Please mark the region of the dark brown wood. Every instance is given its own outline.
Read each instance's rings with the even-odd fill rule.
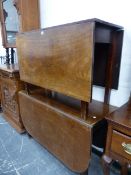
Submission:
[[[107,162],[105,158],[105,157],[109,157],[109,159],[112,159],[117,160],[121,163],[122,167],[121,172],[122,175],[126,175],[127,173],[127,165],[130,164],[131,164],[131,155],[124,149],[123,144],[123,143],[127,144],[131,144],[131,105],[130,101],[124,105],[107,117],[105,118],[107,119],[109,124],[108,128],[107,141],[106,146],[105,153],[103,156],[103,169],[105,170],[107,167]],[[107,172],[105,171],[104,170],[104,174],[107,175],[109,174],[109,170]]]
[[[92,75],[93,42],[93,38],[94,24],[92,23],[82,23],[78,24],[72,24],[65,26],[55,27],[43,30],[36,31],[22,34],[17,38],[17,43],[19,58],[20,72],[20,76],[23,81],[51,90],[53,90],[78,99],[85,101],[90,102],[91,96],[92,79],[91,75]],[[35,51],[37,47],[37,52]]]
[[[90,153],[91,155],[91,146],[93,127],[101,121],[105,115],[116,109],[114,107],[110,107],[100,102],[94,101],[89,105],[89,116],[86,121],[81,118],[81,111],[68,106],[48,97],[41,92],[40,93],[32,91],[29,96],[24,92],[20,92],[20,108],[22,120],[26,129],[29,133],[31,135],[39,142],[44,146],[53,154],[59,158],[64,164],[74,171],[80,172],[84,172],[88,168],[88,164],[91,158]],[[83,129],[87,127],[89,129],[89,133],[84,133]],[[75,128],[75,123],[79,122],[79,128]],[[67,120],[71,119],[72,121],[71,123]]]
[[[127,103],[121,107],[113,113],[106,118],[108,121],[121,127],[124,129],[124,128],[130,131],[131,131],[131,103],[129,102]],[[129,135],[131,134],[127,134],[130,132],[126,131],[129,132],[125,134]]]
[[[76,172],[84,172],[88,168],[89,160],[90,162],[91,146],[91,128],[89,124],[80,119],[80,117],[75,117],[79,115],[78,114],[74,115],[72,110],[66,106],[62,105],[62,104],[43,96],[44,97],[39,97],[37,94],[35,97],[27,95],[26,93],[22,92],[19,93],[20,104],[20,108],[22,119],[24,123],[24,125],[29,133],[31,135],[39,142],[62,161],[67,166],[72,170]]]
[[[121,171],[121,175],[128,175],[128,172],[127,165],[128,167],[127,163],[124,163],[122,166]]]
[[[59,61],[59,63],[60,63],[60,59],[62,56],[61,64],[58,65],[60,66],[64,64],[67,65],[67,62],[65,64],[65,60],[67,61],[67,55],[72,58],[73,56],[76,58],[74,54],[67,48],[69,47],[64,47],[64,49],[65,53],[60,54],[60,49],[58,52],[59,45],[58,41],[54,46],[55,39],[63,40],[64,46],[74,44],[75,40],[75,38],[73,43],[67,43],[68,39],[66,35],[66,40],[62,38],[65,38],[65,33],[71,33],[69,34],[72,39],[75,34],[77,36],[72,26],[76,26],[80,25],[83,26],[87,24],[88,26],[92,25],[96,27],[92,27],[92,31],[88,30],[86,30],[87,36],[92,37],[91,39],[94,43],[92,47],[92,50],[89,46],[85,49],[90,53],[87,54],[89,59],[89,56],[92,56],[90,59],[95,61],[95,57],[96,57],[95,53],[96,47],[99,45],[95,45],[95,50],[94,48],[94,44],[96,43],[100,45],[101,43],[101,48],[107,44],[111,47],[110,48],[109,52],[108,50],[104,51],[105,47],[99,52],[107,52],[104,57],[104,60],[108,60],[108,66],[104,65],[103,69],[108,71],[107,72],[107,76],[102,76],[105,74],[100,74],[103,78],[103,84],[102,86],[106,84],[105,97],[105,103],[109,104],[110,92],[110,91],[112,87],[112,78],[115,77],[114,70],[118,69],[120,65],[120,60],[122,44],[123,29],[122,27],[113,25],[109,24],[100,20],[96,19],[91,19],[93,20],[87,20],[70,24],[62,25],[54,27],[48,28],[44,30],[39,31],[25,34],[26,35],[21,36],[21,41],[17,42],[19,43],[17,44],[22,46],[21,50],[23,55],[22,56],[20,52],[19,58],[24,58],[29,56],[34,59],[39,57],[39,59],[43,60],[43,64],[45,64],[44,62],[48,60],[48,64],[49,64],[49,60],[55,68],[54,69],[56,68],[55,64]],[[30,81],[28,82],[34,84],[35,84],[39,86],[43,85],[42,87],[56,91],[59,89],[54,88],[54,84],[52,84],[53,88],[49,86],[48,88],[47,86],[48,82],[44,79],[42,80],[46,83],[43,84],[39,79],[37,74],[37,76],[35,80],[30,80],[24,79],[27,75],[28,77],[27,71],[23,76],[24,71],[23,71],[22,72],[21,77],[25,81]],[[71,50],[76,49],[76,53],[77,57],[79,55],[80,47],[78,51],[77,47],[80,46],[82,40],[79,40],[75,43],[77,43],[76,47]],[[71,69],[69,70],[68,74],[70,78],[74,74],[69,75],[69,72],[72,73],[72,69],[75,70],[71,65],[75,64],[70,62],[70,68],[69,65],[67,70]],[[69,81],[61,82],[62,85],[58,85],[55,81],[57,88],[59,88],[66,82],[72,82],[70,81],[75,82],[71,80]],[[34,50],[35,53],[35,49],[34,46],[38,48],[40,54],[35,55]],[[48,43],[45,48],[44,51],[42,45],[45,44],[47,41],[45,38],[48,39]],[[87,101],[87,97],[83,98],[79,98],[79,95],[77,98],[82,100],[83,101]],[[80,83],[82,87],[84,87],[79,80],[77,84],[78,87]],[[28,43],[28,48],[31,48],[33,52],[30,52],[30,49],[27,49],[27,45]],[[68,86],[74,91],[72,92],[76,93],[73,88],[73,87]],[[52,55],[48,55],[48,49],[50,49],[50,54]],[[52,62],[52,59],[58,60],[56,62]],[[50,68],[47,64],[48,70],[48,74],[51,67]],[[23,68],[22,70],[24,70],[24,67],[23,62],[21,66]],[[57,72],[63,70],[61,68],[56,70],[58,71]],[[37,43],[37,42],[38,37],[41,42]],[[25,43],[27,43],[24,45],[20,44],[19,42]],[[117,77],[119,77],[119,71],[117,71]],[[44,54],[46,49],[46,54],[42,55],[43,51],[44,52]],[[91,54],[89,49],[91,49],[93,53]],[[61,73],[65,73],[67,77],[67,72],[61,72]],[[68,93],[70,92],[70,89],[67,89]],[[90,93],[92,92],[87,90],[86,89],[86,93],[87,91]],[[47,59],[47,57],[53,58],[51,59]],[[80,63],[80,67],[82,67],[81,62],[78,63]],[[78,75],[80,69],[76,75],[77,77]],[[84,75],[84,71],[80,74]],[[91,82],[93,78],[91,74]],[[48,76],[48,81],[51,79]],[[58,92],[65,93],[62,91],[58,91]],[[90,42],[90,45],[92,45],[92,42]],[[85,53],[82,50],[81,53]],[[102,68],[96,68],[100,70]],[[81,77],[82,79],[87,77]],[[82,37],[81,34],[78,36]],[[29,64],[28,62],[28,66],[31,67]],[[70,96],[70,94],[65,94]],[[21,59],[19,62],[20,62],[21,65]],[[43,58],[41,58],[41,54],[42,56]],[[36,59],[37,61],[38,63],[38,59]],[[106,77],[106,81],[105,79],[104,77]],[[116,81],[118,82],[118,78]],[[46,42],[44,43],[43,40]],[[101,77],[100,75],[99,80]],[[98,86],[99,84],[96,83]],[[62,36],[60,36],[61,33]],[[28,71],[30,71],[29,68]],[[34,74],[33,77],[35,77]],[[65,79],[64,76],[63,79]],[[113,81],[115,81],[114,78]],[[57,31],[57,36],[56,34]],[[103,36],[104,33],[104,38]],[[90,40],[86,41],[87,42]],[[61,49],[62,51],[62,46]],[[106,56],[109,55],[108,57]],[[53,78],[55,77],[54,75]],[[75,80],[76,76],[74,79]],[[89,102],[89,97],[88,100]],[[58,33],[59,30],[59,34]]]
[[[21,133],[25,131],[24,128],[21,118],[19,110],[18,93],[18,91],[23,89],[23,84],[20,80],[19,78],[19,74],[17,65],[12,65],[14,66],[8,65],[1,65],[0,67],[1,83],[1,87],[2,101],[2,105],[3,113],[5,117],[9,122],[17,131]]]
[[[24,83],[25,88],[24,88],[27,94],[30,94],[30,89],[29,91],[28,83]]]
[[[107,70],[106,83],[105,94],[104,98],[104,102],[107,104],[109,104],[110,100],[110,96],[112,84],[112,79],[113,69],[113,65],[115,61],[116,44],[115,33],[116,32],[112,32],[112,35],[110,48],[110,52],[107,65]]]
[[[123,157],[128,158],[126,159],[131,159],[131,155],[127,154],[124,150],[122,146],[122,143],[131,143],[131,137],[123,134],[114,130],[113,132],[111,144],[111,148],[110,149],[114,152],[118,154]]]
[[[29,83],[45,89],[44,94],[32,91],[28,95],[24,92],[20,92],[20,105],[22,120],[27,131],[53,154],[57,157],[67,166],[74,171],[81,173],[88,169],[91,156],[90,157],[91,146],[94,139],[98,136],[97,131],[102,131],[106,126],[104,118],[117,108],[104,103],[92,100],[93,70],[95,53],[98,42],[102,46],[106,44],[111,45],[110,54],[108,53],[106,53],[106,59],[108,59],[108,54],[114,59],[115,50],[115,46],[112,47],[112,31],[114,31],[123,28],[116,26],[94,19],[85,21],[47,28],[46,29],[23,33],[18,36],[17,42],[20,70],[20,78],[27,83]],[[65,95],[66,99],[72,97],[81,103],[81,107],[70,106],[69,102],[71,99],[68,100],[60,99],[60,94]],[[112,80],[112,63],[108,65],[110,77]],[[105,134],[102,132],[101,140]],[[109,98],[109,93],[107,93],[107,98]],[[110,132],[110,137],[112,137],[112,132]],[[77,123],[79,127],[75,127]],[[113,37],[114,41],[116,38]]]
[[[80,173],[80,175],[88,175],[88,170],[84,171],[86,172]]]
[[[122,47],[123,45],[123,37],[124,31],[120,29],[116,31],[116,42],[117,40],[116,45],[116,52],[115,59],[113,67],[113,73],[112,84],[112,88],[118,89],[119,81],[120,68],[121,62]]]
[[[123,32],[122,30],[115,30],[117,31],[112,31],[111,40],[110,49],[107,66],[106,77],[106,81],[104,101],[107,104],[109,104],[110,100],[110,95],[113,83],[113,81],[117,81],[118,83],[119,77],[119,70],[114,74],[115,69],[120,69],[120,62],[119,58],[121,57],[122,48],[122,44]],[[119,39],[119,43],[118,41]],[[115,68],[116,67],[118,68]]]
[[[106,156],[105,154],[102,158],[102,163],[104,175],[110,175],[110,166],[112,162],[112,159],[111,158]]]

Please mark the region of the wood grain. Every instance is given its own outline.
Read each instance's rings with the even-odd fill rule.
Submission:
[[[79,173],[84,172],[87,170],[90,161],[91,151],[91,137],[92,137],[90,125],[82,120],[73,115],[72,111],[71,110],[69,114],[69,109],[68,107],[64,107],[61,103],[59,106],[56,102],[45,97],[42,97],[42,100],[37,99],[36,97],[30,96],[24,93],[25,92],[20,92],[19,95],[20,105],[20,109],[23,122],[26,129],[29,133],[31,135],[39,142],[58,158],[69,168],[74,171]]]
[[[126,158],[130,160],[131,160],[131,155],[130,155],[125,152],[123,146],[122,148],[122,144],[124,141],[127,145],[128,144],[130,143],[131,145],[131,137],[123,134],[114,130],[112,136],[111,146],[111,150],[117,154],[121,155],[121,156]]]
[[[23,81],[51,90],[62,93],[68,96],[71,96],[80,100],[89,102],[91,98],[92,76],[93,47],[93,35],[94,23],[82,23],[59,26],[31,32],[19,35],[17,39],[18,56],[19,60],[20,70],[20,76]]]
[[[103,156],[103,165],[104,175],[109,175],[110,169],[109,170],[110,162],[112,162],[107,160],[117,160],[120,162],[121,166],[121,175],[126,175],[127,173],[127,168],[128,164],[131,164],[131,155],[130,155],[124,151],[124,148],[122,147],[122,143],[130,144],[131,142],[131,100],[129,100],[126,104],[119,108],[108,116],[106,118],[108,121],[108,129],[106,147],[105,152]]]
[[[108,116],[105,118],[110,122],[111,122],[120,126],[122,126],[122,128],[125,128],[130,131],[131,134],[131,102],[129,102],[125,104],[119,108],[113,113],[112,113]]]

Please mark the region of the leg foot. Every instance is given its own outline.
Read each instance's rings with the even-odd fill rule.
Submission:
[[[102,160],[102,164],[104,175],[110,175],[110,164],[112,163],[112,159],[109,157],[105,155],[103,155]]]
[[[127,175],[128,173],[127,164],[126,163],[122,165],[121,168],[121,175]]]

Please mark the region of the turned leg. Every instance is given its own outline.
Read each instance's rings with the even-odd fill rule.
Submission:
[[[88,168],[84,173],[80,173],[80,175],[88,175]]]
[[[103,155],[102,160],[102,164],[104,175],[110,175],[110,167],[112,160],[111,158],[105,155]]]
[[[128,173],[127,164],[126,163],[122,165],[121,168],[121,175],[127,175]]]

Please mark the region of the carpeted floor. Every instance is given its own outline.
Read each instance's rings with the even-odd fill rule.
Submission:
[[[31,138],[26,134],[19,135],[4,119],[1,113],[0,118],[0,175],[79,175],[76,173],[72,172],[68,169],[58,160],[32,138]],[[89,175],[103,175],[100,159],[97,155],[93,154],[92,153],[92,157],[91,164],[89,170]],[[111,172],[111,175],[117,175],[120,173],[115,173]]]

